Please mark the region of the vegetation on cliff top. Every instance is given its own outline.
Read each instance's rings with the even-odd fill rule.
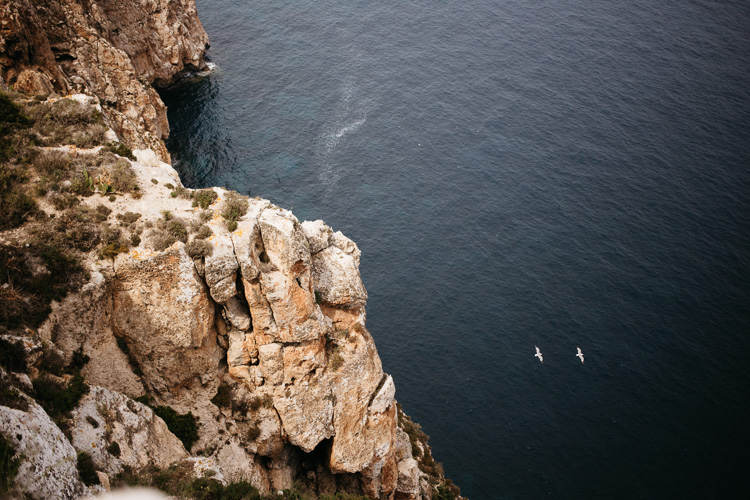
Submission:
[[[128,193],[138,196],[138,188],[130,163],[122,157],[134,158],[130,149],[120,143],[108,144],[97,152],[82,153],[62,146],[85,148],[104,145],[106,127],[102,115],[95,107],[70,99],[44,101],[25,98],[20,94],[0,93],[0,231],[19,229],[0,245],[0,324],[11,330],[37,327],[50,313],[50,301],[62,299],[69,291],[77,289],[87,278],[81,262],[83,254],[100,246],[100,258],[112,258],[129,247],[140,231],[133,223],[120,222],[131,234],[125,234],[122,230],[107,223],[110,209],[101,204],[93,210],[81,204],[81,198],[95,194]]]

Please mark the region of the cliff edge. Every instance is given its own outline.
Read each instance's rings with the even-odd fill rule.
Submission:
[[[365,326],[367,293],[359,273],[360,251],[355,243],[321,221],[299,221],[292,213],[260,198],[251,199],[223,188],[192,190],[183,187],[161,139],[168,134],[165,107],[152,85],[167,85],[185,71],[203,68],[208,41],[191,0],[19,2],[0,3],[0,73],[12,92],[1,96],[0,150],[3,218],[0,235],[0,447],[13,484],[3,484],[12,496],[75,498],[119,484],[147,484],[190,498],[202,487],[217,489],[242,484],[265,495],[275,492],[282,498],[364,495],[370,498],[454,498],[458,493],[433,460],[424,434],[395,403],[395,382],[383,370],[373,339]]]

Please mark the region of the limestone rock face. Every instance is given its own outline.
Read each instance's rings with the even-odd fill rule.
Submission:
[[[78,479],[76,451],[63,434],[41,407],[29,398],[29,407],[27,411],[23,411],[0,406],[0,431],[14,446],[18,455],[23,457],[15,482],[19,489],[35,498],[49,498],[70,499],[77,498],[87,493],[87,489]]]
[[[99,387],[91,387],[89,392],[81,401],[73,413],[71,430],[72,444],[77,450],[89,452],[97,468],[114,476],[122,471],[124,466],[137,470],[148,465],[164,468],[188,456],[184,446],[168,429],[165,423],[153,413],[151,409],[121,394]],[[113,452],[113,446],[116,442],[118,450]]]
[[[417,461],[411,457],[398,463],[398,475],[397,498],[410,499],[415,499],[419,498],[420,489],[419,478],[419,470]]]
[[[359,275],[358,264],[354,257],[335,246],[330,246],[314,255],[314,281],[316,289],[320,294],[323,301],[331,305],[347,307],[356,307],[365,305],[367,293]]]
[[[30,0],[15,0],[0,4],[0,73],[5,82],[20,91],[33,94],[70,93],[74,90],[93,94],[106,104],[104,112],[118,135],[132,147],[150,147],[163,159],[168,159],[168,152],[159,139],[167,136],[169,132],[165,106],[151,84],[166,85],[184,70],[197,70],[205,68],[204,55],[209,41],[198,19],[194,0],[167,0],[129,1],[105,0],[94,3],[83,0],[67,0],[41,3]]]
[[[117,256],[113,282],[111,323],[113,333],[125,341],[130,352],[138,362],[151,388],[159,392],[174,392],[178,387],[190,387],[195,379],[216,372],[222,352],[216,341],[214,325],[215,305],[211,300],[206,286],[197,273],[193,262],[184,251],[184,246],[178,243],[165,252],[152,254],[134,252]]]

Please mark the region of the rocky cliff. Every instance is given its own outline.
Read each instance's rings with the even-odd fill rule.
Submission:
[[[426,436],[396,407],[394,381],[383,369],[372,337],[365,325],[367,292],[359,274],[360,251],[355,243],[321,221],[300,222],[292,213],[262,199],[251,199],[221,188],[196,191],[183,188],[161,140],[168,132],[165,108],[151,84],[167,85],[183,71],[202,68],[207,41],[192,0],[88,1],[35,2],[16,0],[0,4],[0,72],[12,90],[41,97],[12,112],[1,131],[18,130],[0,176],[10,190],[1,203],[14,208],[27,197],[29,208],[0,234],[0,312],[4,317],[0,404],[0,435],[23,460],[16,464],[16,492],[39,498],[75,498],[89,491],[83,483],[106,485],[126,475],[146,477],[155,468],[189,472],[221,484],[248,482],[262,493],[302,489],[313,498],[337,493],[375,498],[429,498],[452,494],[426,444]],[[76,148],[43,124],[57,113],[91,122]],[[40,283],[51,283],[62,259],[68,282],[55,294],[38,293]],[[27,313],[42,295],[53,302],[38,318]],[[60,100],[53,95],[73,91],[88,94]],[[81,463],[90,463],[92,480],[86,480]]]
[[[3,0],[0,4],[0,72],[4,81],[18,91],[33,95],[40,94],[82,92],[98,96],[111,127],[132,147],[152,148],[162,160],[168,161],[169,155],[160,139],[168,136],[169,130],[165,107],[152,85],[167,85],[184,70],[205,68],[204,55],[208,45],[208,38],[197,16],[194,0]]]

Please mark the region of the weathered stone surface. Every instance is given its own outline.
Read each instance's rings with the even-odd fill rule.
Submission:
[[[188,456],[186,451],[180,440],[171,433],[164,422],[153,413],[151,409],[119,393],[100,387],[91,387],[89,392],[72,413],[71,433],[73,446],[78,450],[89,452],[98,470],[102,470],[112,475],[120,473],[125,466],[136,470],[149,465],[164,468]],[[107,449],[116,442],[119,448],[119,456],[114,455]]]
[[[86,493],[87,489],[78,479],[76,451],[63,434],[39,405],[29,398],[29,407],[27,412],[0,406],[0,432],[12,443],[18,455],[23,457],[15,481],[16,487],[33,498],[47,498],[70,499],[77,498]]]
[[[271,203],[266,200],[249,200],[249,205],[248,212],[239,220],[237,229],[232,233],[235,255],[241,271],[242,276],[244,280],[256,280],[260,271],[260,265],[259,256],[263,249],[263,245],[257,220],[262,212]]]
[[[229,347],[227,351],[227,361],[229,366],[232,367],[246,366],[250,364],[251,358],[247,348],[246,350],[245,332],[238,330],[231,330],[228,335],[229,341]]]
[[[358,472],[386,455],[387,450],[383,450],[384,443],[393,444],[395,436],[395,417],[390,410],[383,414],[368,414],[368,405],[383,376],[382,366],[371,337],[364,328],[360,333],[350,332],[346,342],[341,345],[339,352],[343,362],[340,368],[329,375],[337,398],[334,426],[336,433],[333,439],[329,463],[333,472]]]
[[[234,248],[231,234],[227,231],[222,222],[212,221],[208,224],[214,232],[207,240],[213,247],[213,253],[205,258],[205,281],[210,288],[211,294],[215,301],[219,303],[224,303],[232,297],[237,294],[236,284],[238,265],[234,252]]]
[[[380,389],[375,396],[368,410],[373,413],[381,413],[387,410],[388,407],[393,403],[395,394],[395,385],[391,376],[387,375]]]
[[[415,499],[419,498],[420,491],[419,476],[419,470],[417,461],[413,458],[408,458],[398,463],[398,474],[397,497],[405,499]]]
[[[355,242],[347,237],[340,231],[337,231],[331,236],[330,241],[331,245],[335,246],[340,249],[346,254],[351,255],[358,269],[360,261],[361,252]]]
[[[412,447],[409,438],[408,434],[399,427],[397,430],[397,440],[394,446],[396,455],[396,459],[399,461],[412,457]]]
[[[330,245],[330,240],[333,234],[333,230],[321,220],[317,220],[313,221],[306,221],[302,222],[301,227],[304,234],[308,241],[311,253],[314,254],[326,248]]]
[[[301,448],[304,452],[310,452],[324,439],[331,437],[334,433],[333,420],[333,396],[327,388],[317,384],[305,386],[292,385],[288,387],[284,396],[275,398],[274,405],[281,417],[282,425],[289,438],[290,443]]]
[[[367,299],[367,294],[359,273],[358,262],[352,255],[345,252],[336,246],[330,246],[312,256],[314,286],[324,302],[333,305],[344,307],[354,307],[363,306]]]
[[[239,330],[246,331],[250,329],[251,325],[251,318],[247,307],[235,296],[233,296],[224,303],[226,316],[233,327]]]
[[[162,253],[142,253],[120,254],[115,263],[115,278],[113,282],[113,302],[111,318],[112,329],[117,336],[125,339],[131,353],[140,364],[147,381],[152,388],[162,391],[192,384],[191,380],[196,377],[215,373],[222,353],[216,342],[216,333],[213,327],[215,306],[210,299],[208,291],[195,270],[193,263],[180,244]]]
[[[263,378],[271,384],[277,385],[283,382],[284,371],[282,345],[277,343],[273,343],[259,346],[259,351],[260,367]]]
[[[90,279],[77,294],[70,294],[60,303],[52,303],[53,312],[39,330],[40,336],[44,342],[53,343],[65,353],[66,363],[70,360],[74,351],[80,348],[91,359],[83,369],[83,375],[89,380],[134,397],[143,394],[144,389],[140,379],[134,374],[126,356],[118,346],[110,325],[110,316],[112,305],[110,286],[107,277],[111,278],[111,271],[105,268],[92,270]]]

